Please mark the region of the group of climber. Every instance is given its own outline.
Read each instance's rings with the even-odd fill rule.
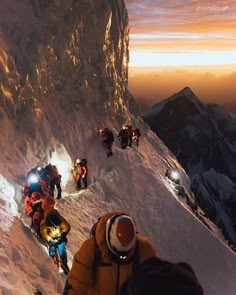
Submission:
[[[60,265],[65,273],[68,273],[69,269],[67,263],[67,256],[65,244],[67,241],[66,237],[70,230],[70,226],[66,219],[62,217],[57,209],[55,209],[54,188],[57,187],[57,193],[58,191],[57,199],[61,199],[61,185],[60,187],[61,178],[55,166],[48,164],[45,168],[37,167],[30,170],[27,175],[28,176],[28,180],[24,187],[24,206],[26,213],[31,219],[31,229],[39,239],[42,239],[48,249],[49,254],[53,259],[55,263],[58,262],[58,267]]]
[[[139,144],[139,138],[141,135],[139,128],[133,129],[131,125],[124,125],[119,132],[118,137],[120,141],[121,147],[123,149],[124,149],[128,146],[131,147],[132,145],[133,139],[137,147]]]
[[[81,246],[79,250],[74,256],[72,267],[68,275],[65,285],[63,295],[91,294],[114,295],[141,295],[145,294],[152,295],[160,294],[171,295],[203,295],[203,290],[191,266],[186,263],[172,263],[156,257],[156,252],[150,241],[143,236],[137,234],[136,226],[132,218],[128,214],[121,212],[112,212],[104,215],[95,223],[90,232],[90,236]]]
[[[145,237],[138,234],[134,220],[128,214],[121,212],[115,212],[107,213],[98,220],[91,229],[90,236],[81,246],[79,250],[74,256],[72,267],[70,271],[67,262],[67,253],[66,249],[67,237],[71,227],[68,221],[55,208],[54,190],[57,186],[57,199],[61,199],[61,176],[54,165],[48,164],[45,168],[37,167],[32,169],[28,174],[28,180],[24,187],[24,204],[26,212],[32,221],[31,225],[37,236],[43,240],[48,249],[49,255],[53,260],[68,275],[62,295],[92,294],[115,295],[140,295],[147,294],[152,295],[156,294],[175,295],[179,294],[186,295],[203,295],[203,290],[191,266],[186,263],[172,263],[156,257],[156,252],[150,241]],[[76,183],[76,189],[87,188],[87,182],[88,168],[86,159],[77,159],[73,164],[71,171]],[[106,128],[99,132],[108,156],[112,156],[112,145],[115,137],[110,129]],[[132,140],[127,135],[131,133],[132,126],[124,126],[119,135],[122,149],[132,145]],[[126,131],[126,139],[122,136],[122,130]],[[138,147],[139,132],[135,141]]]
[[[67,236],[71,228],[68,222],[59,212],[55,207],[55,198],[50,194],[54,191],[50,180],[49,169],[44,170],[47,166],[44,169],[37,167],[31,170],[28,174],[29,179],[24,188],[25,198],[25,210],[32,220],[32,227],[39,238],[43,240],[48,249],[49,254],[57,265],[61,267],[65,274],[68,274],[63,293],[64,295],[87,294],[120,295],[162,294],[169,295],[181,294],[188,295],[203,295],[203,290],[192,268],[187,263],[172,263],[156,257],[156,252],[150,241],[143,236],[137,234],[136,226],[133,220],[128,214],[121,212],[114,212],[108,213],[101,217],[94,225],[91,230],[89,239],[85,240],[78,252],[75,254],[71,270],[70,271],[67,262],[67,254],[66,250]],[[73,169],[78,189],[82,186],[87,187],[87,168],[82,168],[88,164],[85,158],[81,160],[77,159],[74,164]],[[37,176],[37,182],[29,180],[31,176]],[[54,181],[54,186],[58,183]]]
[[[54,197],[54,191],[56,186],[57,190],[57,199],[60,199],[62,191],[61,186],[61,175],[60,175],[56,166],[49,163],[48,165],[43,168],[43,167],[38,166],[30,170],[27,174],[27,181],[25,185],[24,186],[24,195],[31,195],[33,191],[34,192],[38,192],[42,194],[47,193],[51,196]]]
[[[139,138],[141,135],[139,128],[133,129],[131,125],[124,125],[119,132],[118,136],[122,150],[123,148],[124,150],[127,146],[131,147],[132,145],[133,140],[138,148],[139,142]],[[102,143],[103,147],[105,150],[108,157],[113,155],[112,148],[112,147],[114,140],[114,136],[113,131],[106,127],[107,128],[102,129],[98,129],[98,134],[101,138]]]

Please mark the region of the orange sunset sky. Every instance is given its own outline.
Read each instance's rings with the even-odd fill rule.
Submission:
[[[190,86],[199,97],[211,101],[216,101],[220,100],[219,93],[223,93],[223,89],[227,87],[227,96],[222,100],[236,100],[236,89],[234,85],[236,81],[236,0],[230,1],[224,1],[168,0],[125,0],[129,16],[130,34],[130,41],[129,86],[133,92],[137,91],[134,76],[141,73],[147,75],[152,72],[159,76],[156,81],[156,85],[159,85],[159,90],[156,88],[156,95],[160,100],[171,94],[171,91],[175,92],[186,86]],[[163,83],[163,79],[173,81],[173,87],[169,86],[169,92],[164,90],[162,83],[166,88],[166,83]],[[219,90],[219,79],[223,79],[222,84],[221,90]],[[211,87],[213,92],[209,91],[209,87]],[[204,89],[208,88],[208,94]]]

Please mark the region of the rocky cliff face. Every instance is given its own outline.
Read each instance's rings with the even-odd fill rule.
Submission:
[[[235,185],[229,178],[222,174],[218,173],[212,169],[210,171],[194,176],[191,183],[192,190],[194,193],[201,208],[203,208],[208,217],[215,222],[222,231],[230,246],[236,250],[236,187]]]
[[[96,0],[34,0],[30,1],[24,0],[17,4],[17,12],[14,8],[16,0],[5,2],[0,13],[0,111],[1,137],[0,146],[2,150],[6,150],[8,145],[16,138],[18,132],[24,132],[25,137],[18,141],[15,148],[15,153],[6,158],[2,159],[0,154],[0,165],[1,171],[9,162],[16,162],[16,175],[25,167],[33,166],[42,158],[46,160],[55,147],[63,140],[66,148],[73,146],[69,139],[73,136],[78,138],[78,145],[83,145],[80,141],[80,132],[86,133],[88,138],[99,123],[105,124],[108,119],[115,118],[114,126],[118,126],[130,117],[129,109],[136,112],[137,107],[127,89],[129,55],[128,50],[128,15],[123,0],[112,1]],[[80,128],[82,120],[87,120],[87,125],[91,127],[86,131]],[[93,117],[84,114],[92,108],[97,111],[93,113]],[[67,121],[63,121],[59,118],[67,111]],[[73,121],[75,126],[73,130],[67,128]],[[3,175],[8,176],[9,172],[5,169]],[[6,21],[7,17],[12,21]]]

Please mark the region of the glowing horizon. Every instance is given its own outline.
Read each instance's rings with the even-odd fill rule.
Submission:
[[[215,65],[235,65],[236,68],[236,52],[232,51],[224,51],[190,50],[130,50],[130,58],[129,67],[146,67],[169,66],[191,66],[202,65],[206,66]]]

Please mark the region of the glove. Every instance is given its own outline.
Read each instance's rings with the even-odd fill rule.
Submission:
[[[58,244],[62,243],[63,242],[67,243],[66,233],[62,233],[59,239],[58,240]]]

